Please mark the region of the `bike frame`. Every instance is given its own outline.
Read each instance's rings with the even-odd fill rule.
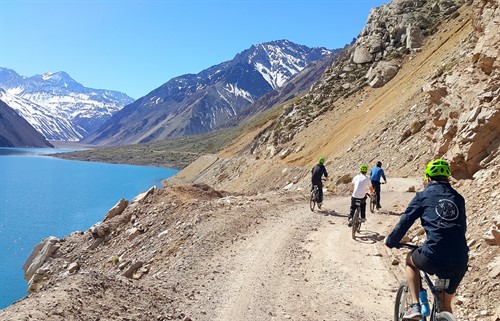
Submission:
[[[453,316],[448,312],[440,310],[440,296],[444,295],[444,289],[438,289],[435,284],[431,279],[428,273],[424,271],[420,270],[420,286],[423,287],[423,283],[422,281],[423,279],[432,296],[432,304],[431,311],[429,317],[429,321],[438,321],[455,320]],[[412,244],[405,243],[401,243],[399,247],[405,247],[412,250],[417,249],[419,246]],[[423,317],[420,321],[426,321],[428,317]],[[440,280],[446,280],[444,279],[439,279]],[[409,289],[406,290],[409,291]]]
[[[317,198],[319,191],[319,186],[317,185],[313,185],[312,188],[310,199],[310,207],[311,211],[315,211],[314,210],[316,203]]]

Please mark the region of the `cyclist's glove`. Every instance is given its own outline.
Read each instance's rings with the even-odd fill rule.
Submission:
[[[389,242],[389,238],[387,236],[384,241],[385,245],[390,248],[400,248],[400,246],[399,242],[395,243],[393,242]]]

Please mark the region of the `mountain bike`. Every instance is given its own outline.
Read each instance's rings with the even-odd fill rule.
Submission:
[[[421,283],[421,287],[423,287],[422,280],[424,280],[433,297],[432,302],[432,306],[428,318],[424,316],[420,321],[457,321],[452,314],[446,311],[441,311],[440,304],[444,297],[444,291],[447,287],[449,283],[449,279],[436,278],[435,282],[432,281],[429,275],[425,272],[420,270]],[[394,321],[402,321],[406,307],[413,303],[411,297],[407,283],[403,282],[400,286],[397,292],[394,309]],[[399,247],[405,247],[413,250],[414,249],[418,248],[418,245],[401,243]]]
[[[313,212],[316,205],[316,204],[318,205],[318,209],[321,209],[321,203],[318,203],[317,201],[319,194],[319,186],[314,184],[310,195],[310,208]],[[323,182],[327,180],[323,179],[322,179]]]
[[[358,233],[360,232],[360,228],[362,223],[360,215],[361,211],[361,206],[365,200],[361,199],[357,199],[355,202],[356,208],[351,221],[351,226],[352,238],[355,239],[355,236],[358,231]],[[371,198],[370,194],[367,193],[366,196]]]
[[[318,185],[313,185],[313,187],[310,196],[310,207],[311,211],[314,211],[315,205],[316,205],[319,192],[319,188]],[[318,202],[318,207],[320,210],[320,206]]]
[[[371,213],[375,213],[374,212],[377,207],[377,202],[375,190],[370,196],[371,200],[370,201],[370,209]],[[380,185],[385,184],[385,182],[381,182]]]

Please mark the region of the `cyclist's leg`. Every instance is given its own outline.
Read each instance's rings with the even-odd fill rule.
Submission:
[[[380,193],[381,189],[380,186],[380,182],[378,181],[372,181],[372,185],[374,189],[375,193],[375,195],[376,203],[377,207],[380,207]]]
[[[420,289],[421,285],[420,271],[415,265],[412,258],[413,251],[408,253],[406,260],[406,275],[408,287],[410,291],[411,298],[411,302],[414,304],[419,303],[419,298],[418,293]]]
[[[323,199],[323,187],[321,181],[318,185],[318,203],[322,203]]]
[[[352,220],[352,218],[356,209],[356,205],[355,203],[356,199],[355,198],[351,196],[351,200],[350,211],[348,219],[348,221]]]
[[[365,201],[361,203],[360,208],[360,213],[361,219],[365,220],[366,218],[366,203]]]
[[[460,264],[454,264],[453,267],[455,271],[449,273],[448,275],[446,272],[443,274],[448,276],[449,282],[448,288],[443,291],[444,295],[440,296],[439,299],[441,311],[446,311],[452,314],[452,301],[454,297],[456,290],[464,277],[467,270],[467,259]],[[442,271],[435,273],[440,277],[442,277]]]
[[[452,301],[454,297],[454,294],[449,294],[445,292],[444,293],[444,298],[442,298],[442,304],[441,309],[442,311],[446,311],[450,313],[454,313],[452,311]]]

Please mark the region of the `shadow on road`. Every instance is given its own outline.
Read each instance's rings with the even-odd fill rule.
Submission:
[[[348,216],[348,214],[344,214],[334,211],[336,210],[328,209],[323,209],[317,210],[319,209],[315,209],[314,213],[320,214],[326,216],[330,216],[343,217],[347,218]]]
[[[381,235],[377,232],[368,230],[363,230],[363,229],[357,234],[356,235],[356,241],[361,242],[359,243],[373,244],[377,242],[383,241],[383,240],[385,236]]]

